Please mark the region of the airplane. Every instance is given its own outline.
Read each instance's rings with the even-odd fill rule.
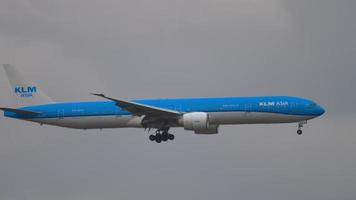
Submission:
[[[288,123],[298,123],[297,135],[301,135],[303,126],[307,121],[325,114],[325,109],[314,101],[302,98],[287,96],[232,97],[196,98],[182,98],[148,99],[129,100],[111,97],[98,93],[91,94],[104,99],[102,101],[80,102],[65,102],[59,103],[55,102],[49,97],[35,84],[24,79],[22,75],[11,64],[4,64],[3,67],[6,73],[11,86],[13,97],[18,101],[21,106],[16,108],[2,107],[0,109],[4,111],[4,116],[6,117],[49,125],[77,129],[134,128],[155,129],[155,134],[149,135],[149,140],[159,143],[174,140],[175,136],[169,132],[170,128],[181,127],[196,134],[218,134],[220,125],[247,124],[265,124]]]

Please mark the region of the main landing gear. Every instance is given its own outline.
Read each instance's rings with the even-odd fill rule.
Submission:
[[[303,121],[298,123],[298,128],[297,133],[298,135],[302,135],[303,133],[304,132],[300,129],[306,124],[307,124],[307,121]]]
[[[161,143],[162,141],[165,142],[169,140],[174,140],[174,138],[175,138],[173,134],[169,134],[168,131],[168,129],[163,129],[165,130],[157,130],[155,135],[150,135],[149,138],[150,141],[156,141],[157,143]]]

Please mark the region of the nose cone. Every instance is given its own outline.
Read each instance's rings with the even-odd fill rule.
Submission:
[[[326,112],[324,108],[321,106],[317,106],[316,111],[315,109],[316,115],[320,116],[324,114]]]

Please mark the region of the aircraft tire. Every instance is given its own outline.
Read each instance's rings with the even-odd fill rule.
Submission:
[[[155,140],[157,143],[161,143],[162,141],[162,135],[160,134],[156,134],[155,139]]]
[[[172,134],[168,134],[168,139],[170,140],[174,140],[175,136]]]
[[[302,130],[298,130],[297,133],[298,135],[302,135],[303,134]]]
[[[167,133],[163,133],[162,136],[162,141],[166,142],[169,138],[169,134]]]
[[[149,138],[150,141],[155,141],[156,138],[155,135],[150,135]]]

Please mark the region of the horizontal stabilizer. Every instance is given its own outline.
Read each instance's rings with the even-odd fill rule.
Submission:
[[[23,115],[37,115],[42,113],[38,112],[37,112],[25,110],[20,109],[8,108],[0,108],[0,110],[11,112]]]

